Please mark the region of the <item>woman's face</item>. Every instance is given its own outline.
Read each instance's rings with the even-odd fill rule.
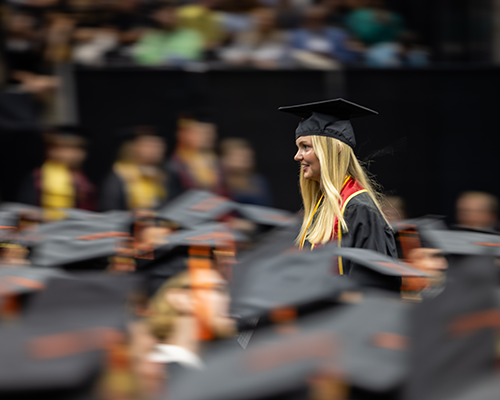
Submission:
[[[311,136],[301,136],[296,140],[296,144],[298,148],[298,150],[294,158],[294,159],[300,163],[304,178],[314,180],[319,182],[321,175],[321,169],[319,159],[318,159],[312,146],[312,141]]]

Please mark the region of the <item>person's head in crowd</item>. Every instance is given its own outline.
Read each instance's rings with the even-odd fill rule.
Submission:
[[[403,198],[399,196],[386,196],[381,204],[382,210],[387,220],[391,223],[393,223],[407,219],[405,202]]]
[[[168,31],[174,31],[178,26],[178,18],[176,8],[173,4],[164,3],[157,6],[152,12],[151,16],[157,28]]]
[[[274,31],[277,27],[277,14],[275,10],[271,8],[257,8],[253,13],[255,28],[256,31],[263,33],[269,33]]]
[[[217,271],[210,269],[204,269],[191,272],[184,272],[168,280],[158,291],[150,303],[149,312],[149,327],[152,333],[160,343],[164,343],[186,348],[194,353],[198,353],[200,336],[199,325],[207,327],[211,332],[213,338],[231,337],[235,331],[234,319],[229,318],[229,296],[227,290],[227,283]]]
[[[490,230],[495,228],[498,221],[498,199],[491,194],[479,191],[468,191],[461,194],[456,201],[456,220],[457,224],[465,227]]]
[[[30,38],[34,33],[36,29],[36,21],[34,17],[29,14],[25,12],[18,11],[14,11],[8,16],[10,17],[3,20],[6,22],[5,31],[8,37],[21,38]]]
[[[320,30],[324,28],[327,15],[327,9],[321,6],[316,6],[316,5],[307,8],[304,13],[303,20],[303,25],[306,29],[313,30]]]
[[[222,141],[220,146],[221,154],[221,162],[225,172],[231,174],[235,174],[242,175],[254,173],[255,161],[255,156],[254,151],[250,144],[247,140],[240,138],[227,138]]]
[[[113,9],[118,12],[123,13],[133,13],[137,12],[141,5],[141,0],[111,0],[110,4]]]
[[[179,122],[179,126],[177,132],[177,144],[179,148],[200,152],[210,152],[214,150],[217,137],[217,132],[216,125],[210,122],[199,121],[192,119],[181,119]]]
[[[222,1],[223,0],[195,0],[194,3],[205,8],[209,9],[213,9],[217,8],[221,5]]]
[[[82,137],[76,134],[63,132],[66,129],[62,128],[61,131],[55,130],[44,135],[46,159],[49,161],[64,165],[71,169],[79,169],[87,156],[86,147],[86,140]]]
[[[163,138],[157,135],[153,127],[143,126],[133,128],[132,138],[131,138],[120,147],[118,160],[122,162],[126,162],[142,166],[158,166],[162,163],[165,156],[166,148],[166,144]]]

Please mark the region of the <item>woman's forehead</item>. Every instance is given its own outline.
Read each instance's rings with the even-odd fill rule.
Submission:
[[[295,140],[297,145],[302,144],[311,144],[312,140],[310,136],[301,136]]]

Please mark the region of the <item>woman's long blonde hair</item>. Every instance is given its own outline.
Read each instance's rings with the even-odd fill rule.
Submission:
[[[335,218],[337,218],[343,232],[347,232],[348,228],[341,211],[341,199],[340,192],[346,177],[350,176],[366,190],[383,216],[380,203],[382,197],[376,190],[377,185],[367,174],[355,155],[351,147],[334,138],[315,135],[311,135],[313,149],[319,161],[321,169],[320,182],[304,178],[303,169],[300,173],[300,185],[304,208],[304,220],[296,241],[299,245],[305,232],[305,239],[311,243],[324,244],[331,240],[334,228]],[[324,195],[324,200],[316,212],[313,222],[308,226],[309,222],[313,216],[314,210],[322,195]]]

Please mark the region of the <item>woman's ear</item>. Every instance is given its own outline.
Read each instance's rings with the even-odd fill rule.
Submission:
[[[340,153],[343,149],[343,143],[339,142],[338,145],[338,153]]]
[[[180,314],[192,314],[194,309],[193,305],[192,296],[191,290],[187,289],[176,289],[174,288],[169,290],[165,294],[165,300]]]

